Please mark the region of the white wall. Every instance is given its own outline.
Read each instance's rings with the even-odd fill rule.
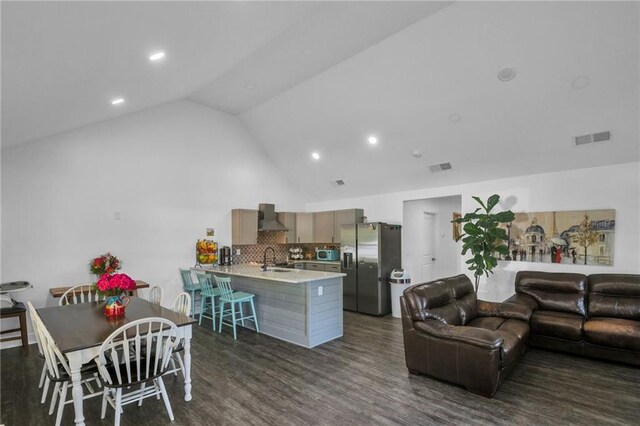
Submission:
[[[237,118],[188,101],[180,101],[45,139],[5,149],[2,153],[2,281],[27,280],[35,287],[18,295],[21,300],[31,300],[36,307],[57,303],[48,294],[48,288],[87,282],[90,278],[87,265],[92,257],[110,251],[124,262],[123,273],[165,289],[165,305],[169,305],[181,288],[178,268],[192,266],[195,262],[194,243],[205,236],[205,227],[215,227],[215,240],[230,246],[230,209],[235,208],[257,208],[259,202],[274,202],[278,208],[289,211],[302,210],[302,199],[281,176]],[[114,221],[114,212],[120,212],[121,220]]]
[[[425,212],[433,213],[433,228],[432,233],[433,255],[436,259],[431,268],[433,278],[443,277],[455,275],[462,271],[459,259],[461,248],[461,242],[454,241],[451,221],[453,212],[461,212],[461,196],[452,196],[417,200],[405,201],[403,208],[402,249],[403,267],[409,271],[413,284],[425,281],[422,277],[422,267],[421,252],[423,240],[427,235],[425,228]]]
[[[598,273],[640,273],[640,163],[635,162],[608,166],[524,176],[436,188],[390,193],[364,197],[330,201],[306,203],[307,211],[347,208],[363,208],[369,221],[382,221],[392,223],[403,223],[403,201],[462,194],[462,213],[475,209],[475,201],[470,197],[479,195],[483,200],[495,192],[501,196],[501,208],[517,212],[538,211],[603,209],[611,208],[616,210],[616,230],[614,266],[580,266],[568,264],[541,264],[522,262],[501,262],[494,274],[480,284],[479,296],[489,300],[502,300],[513,293],[513,280],[517,271],[530,269],[559,272]],[[464,272],[464,259],[460,256],[459,261]]]

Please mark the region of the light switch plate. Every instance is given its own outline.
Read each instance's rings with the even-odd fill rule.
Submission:
[[[323,286],[319,286],[318,289],[318,296],[322,296],[323,294]]]

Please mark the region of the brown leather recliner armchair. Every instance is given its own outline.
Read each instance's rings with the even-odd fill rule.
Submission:
[[[460,275],[428,283],[415,285],[405,290],[400,300],[401,305],[406,364],[411,373],[424,374],[461,385],[472,392],[492,398],[499,385],[526,350],[529,336],[528,320],[531,315],[531,309],[523,305],[507,303],[496,303],[477,300],[472,283],[466,275]]]

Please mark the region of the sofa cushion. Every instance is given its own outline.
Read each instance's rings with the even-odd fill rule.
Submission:
[[[586,306],[587,276],[581,274],[565,273],[553,273],[533,271],[519,271],[516,276],[515,287],[517,293],[525,294],[533,298],[538,305],[538,309],[543,310],[564,312],[586,316]]]
[[[527,322],[515,319],[508,319],[497,317],[478,317],[469,322],[468,326],[494,331],[503,339],[503,343],[501,347],[501,356],[503,368],[516,361],[525,351],[529,336],[529,326]]]
[[[449,286],[458,308],[462,325],[466,325],[471,320],[476,317],[477,313],[476,301],[477,297],[470,279],[464,273],[456,276],[443,279],[444,282]]]
[[[640,351],[640,322],[626,319],[598,317],[590,319],[584,323],[584,340],[593,344],[627,350]]]
[[[580,315],[554,311],[538,310],[533,313],[530,320],[530,325],[531,333],[544,336],[558,338],[573,341],[580,341],[582,337],[582,330],[584,318]]]
[[[622,274],[596,274],[589,276],[588,311],[589,318],[596,317],[621,318],[631,320],[640,320],[640,275]]]
[[[410,287],[403,292],[411,317],[412,321],[422,321],[428,319],[435,319],[450,325],[462,325],[462,321],[456,304],[451,291],[449,285],[442,281],[436,281],[428,283],[420,284]]]

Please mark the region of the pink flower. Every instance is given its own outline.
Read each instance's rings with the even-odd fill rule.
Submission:
[[[100,278],[96,284],[97,289],[102,293],[116,294],[137,289],[136,288],[136,282],[127,275],[125,274],[118,274],[110,275],[105,272]]]

